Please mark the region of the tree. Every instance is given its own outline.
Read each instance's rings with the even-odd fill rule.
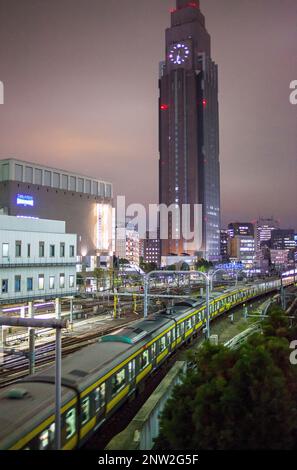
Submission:
[[[204,259],[205,258],[200,258],[195,264],[195,266],[196,270],[204,272],[206,272],[213,268],[213,263]]]
[[[213,346],[207,343],[196,353],[192,353],[190,359],[193,366],[187,374],[180,385],[176,387],[162,414],[160,426],[160,435],[156,442],[157,449],[172,449],[176,450],[203,449],[292,449],[297,448],[297,413],[296,409],[297,369],[289,363],[289,341],[284,332],[290,335],[289,329],[284,325],[284,312],[275,309],[271,319],[265,320],[263,335],[255,334],[238,350],[234,351],[221,346]]]
[[[100,283],[102,286],[102,282],[105,278],[105,270],[102,268],[99,267],[95,268],[93,273],[94,277],[96,280],[96,290],[99,291],[99,287]]]

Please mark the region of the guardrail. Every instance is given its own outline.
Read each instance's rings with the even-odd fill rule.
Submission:
[[[256,323],[233,338],[225,343],[224,342],[224,346],[235,350],[239,348],[246,341],[248,337],[256,333],[257,332],[261,332],[262,330],[261,322]]]

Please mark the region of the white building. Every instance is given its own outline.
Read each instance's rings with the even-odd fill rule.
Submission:
[[[24,301],[36,299],[42,299],[72,295],[76,293],[76,257],[77,235],[65,233],[65,222],[52,220],[36,219],[0,215],[0,304],[13,301]]]
[[[115,242],[116,249],[116,256],[120,258],[125,259],[131,263],[139,267],[140,257],[140,237],[139,233],[134,226],[128,223],[125,227],[116,227],[116,244]]]

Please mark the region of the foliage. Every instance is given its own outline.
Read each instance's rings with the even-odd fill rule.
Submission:
[[[208,271],[214,267],[213,263],[202,258],[195,263],[195,266],[196,270],[201,271],[203,272]]]
[[[191,362],[194,366],[188,372],[180,385],[176,387],[162,414],[160,435],[156,442],[157,449],[171,449],[178,450],[201,449],[297,449],[297,412],[296,408],[297,386],[297,370],[289,361],[290,351],[289,346],[292,333],[283,312],[278,307],[271,310],[271,315],[263,324],[264,334],[255,334],[238,350],[234,351],[221,346],[213,346],[207,343],[197,352],[191,355]]]

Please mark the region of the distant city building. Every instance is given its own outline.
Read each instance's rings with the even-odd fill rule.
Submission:
[[[143,252],[142,256],[145,263],[154,263],[158,266],[160,266],[161,257],[160,248],[160,241],[157,233],[152,233],[148,232],[146,233],[146,237],[142,242]]]
[[[241,262],[243,266],[247,269],[253,268],[255,260],[255,241],[253,235],[236,235],[229,239],[229,246],[230,260],[237,262]]]
[[[131,223],[127,223],[125,227],[116,227],[116,256],[120,259],[125,259],[131,263],[139,267],[140,257],[140,238],[139,233],[135,226]]]
[[[271,240],[271,236],[273,231],[279,228],[279,222],[275,220],[271,217],[272,218],[260,218],[256,221],[255,226],[256,248],[257,252],[261,248],[261,244],[267,242]]]
[[[0,215],[0,303],[6,303],[12,301],[25,301],[37,299],[45,299],[76,294],[76,252],[77,238],[75,234],[67,234],[65,228],[65,222],[52,220],[38,220],[19,217]]]
[[[222,262],[227,262],[229,258],[228,246],[229,236],[228,230],[221,230],[220,233],[220,250],[221,258]]]
[[[14,159],[0,160],[0,210],[7,215],[44,219],[61,220],[66,222],[66,232],[77,233],[77,253],[80,266],[85,266],[89,271],[100,265],[108,265],[112,260],[112,201],[113,191],[112,184],[70,172]]]
[[[186,0],[177,0],[176,8],[171,12],[171,27],[166,30],[166,61],[160,65],[160,78],[159,125],[160,131],[159,202],[167,207],[176,207],[181,210],[183,205],[190,205],[191,233],[194,228],[194,205],[202,205],[202,215],[200,223],[202,231],[202,245],[192,240],[186,240],[182,233],[182,220],[174,220],[172,215],[168,215],[169,237],[161,241],[162,265],[169,265],[174,257],[185,261],[198,255],[213,261],[220,260],[220,183],[219,138],[218,89],[218,69],[211,57],[210,36],[206,29],[204,16],[201,12],[198,0],[191,3]]]
[[[272,232],[271,241],[271,249],[274,250],[295,250],[296,247],[295,234],[294,230],[288,229],[277,229]]]
[[[228,230],[229,236],[232,240],[235,236],[254,236],[254,225],[251,223],[243,222],[245,223],[236,222],[234,223],[230,223],[228,226]]]
[[[272,266],[273,266],[277,268],[286,268],[288,264],[289,258],[289,250],[277,249],[272,249],[270,250],[271,262]]]

